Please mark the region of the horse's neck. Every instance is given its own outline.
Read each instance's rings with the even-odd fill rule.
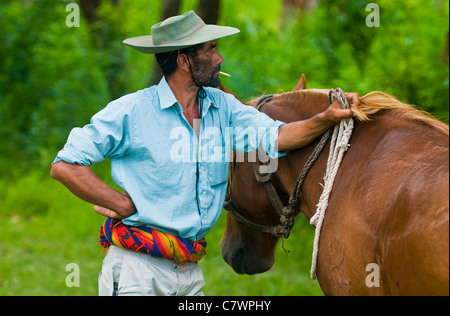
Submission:
[[[260,111],[277,120],[287,123],[308,119],[326,110],[328,106],[327,96],[325,93],[311,92],[312,96],[308,96],[308,93],[303,92],[303,94],[298,92],[296,93],[292,93],[277,95],[268,103],[261,105]]]
[[[320,184],[323,183],[323,178],[326,171],[326,164],[329,151],[328,144],[313,165],[306,176],[300,192],[300,202],[299,207],[301,212],[305,215],[308,220],[316,213],[316,206],[323,188]],[[299,176],[303,169],[309,157],[313,152],[318,142],[317,141],[306,147],[289,153],[284,159],[280,160],[277,172],[277,176],[284,192],[285,192],[290,196],[293,194],[295,186]]]
[[[287,123],[297,121],[308,119],[326,110],[328,106],[327,96],[317,95],[318,98],[295,98],[300,95],[294,97],[284,98],[280,95],[262,107],[261,111],[273,118]],[[315,213],[315,206],[320,195],[322,187],[318,184],[322,182],[326,169],[326,161],[329,150],[327,145],[319,157],[318,161],[313,165],[304,182],[300,196],[301,200],[300,206],[301,210],[309,220]],[[277,176],[285,193],[290,196],[293,192],[296,181],[306,162],[318,143],[319,139],[308,146],[289,153],[286,158],[280,160],[277,172]]]

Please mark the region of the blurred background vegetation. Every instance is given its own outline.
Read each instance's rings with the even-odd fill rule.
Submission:
[[[122,40],[128,37],[150,34],[150,27],[165,17],[194,10],[208,22],[237,27],[242,33],[218,42],[218,48],[225,60],[222,69],[233,76],[223,80],[225,85],[243,100],[263,94],[292,90],[302,72],[306,74],[309,88],[327,88],[338,87],[363,94],[376,90],[384,91],[428,111],[446,123],[449,119],[449,4],[448,0],[375,0],[265,0],[251,1],[229,0],[91,0],[69,1],[47,0],[0,1],[0,291],[0,295],[96,295],[96,274],[101,266],[96,232],[103,219],[93,213],[91,206],[76,199],[61,185],[48,178],[49,166],[74,126],[84,126],[93,115],[113,99],[146,87],[159,81],[160,76],[152,55],[141,54],[123,45]],[[218,245],[224,224],[224,216],[209,237],[209,254],[202,264],[207,282],[206,295],[321,295],[320,287],[308,279],[313,230],[301,217],[287,246],[293,251],[290,255],[280,252],[273,270],[261,276],[238,276],[221,260]],[[76,261],[81,267],[81,288],[65,287],[65,265]],[[366,5],[373,2],[380,6],[380,27],[366,27]],[[80,5],[80,27],[68,28],[65,20],[71,12],[66,11],[67,4],[72,2]],[[105,180],[110,178],[108,162],[95,167]]]

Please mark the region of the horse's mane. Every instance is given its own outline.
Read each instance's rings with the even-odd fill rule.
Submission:
[[[448,136],[449,134],[449,126],[439,121],[427,112],[418,109],[408,104],[403,103],[393,96],[383,92],[378,91],[374,91],[360,98],[360,105],[351,107],[357,119],[362,122],[368,122],[376,119],[376,114],[382,111],[392,111],[392,114],[402,119],[412,121],[435,129]],[[322,91],[314,90],[299,90],[275,95],[274,98],[284,98],[291,101],[293,100],[298,104],[302,104],[313,101],[319,104],[326,104],[328,101],[328,95]],[[248,104],[255,106],[255,105],[260,98],[250,100]]]
[[[394,97],[386,93],[378,91],[374,91],[369,93],[361,98],[359,107],[353,108],[353,111],[360,121],[371,121],[375,114],[382,110],[388,110],[393,111],[393,114],[400,118],[418,123],[435,129],[448,136],[449,136],[449,126],[434,118],[430,113],[416,108],[411,105],[403,103]]]

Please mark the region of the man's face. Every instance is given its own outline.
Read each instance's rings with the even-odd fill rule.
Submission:
[[[221,82],[219,77],[219,73],[221,69],[221,65],[224,61],[220,54],[216,51],[216,41],[209,41],[211,42],[204,43],[200,49],[199,49],[196,57],[192,59],[192,68],[193,76],[199,85],[206,87],[218,87]]]

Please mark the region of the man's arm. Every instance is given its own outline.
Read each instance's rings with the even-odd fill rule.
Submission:
[[[87,166],[75,164],[71,164],[64,161],[60,161],[52,165],[51,176],[62,183],[74,194],[78,197],[90,203],[95,204],[94,210],[100,214],[108,217],[120,219],[126,218],[136,212],[135,206],[131,199],[126,192],[122,194],[112,188],[105,183]]]
[[[299,121],[290,123],[281,127],[279,131],[278,140],[278,152],[284,152],[307,146],[330,128],[339,122],[341,119],[354,116],[352,110],[345,110],[341,109],[338,101],[336,101],[323,112],[318,114],[311,118],[303,121]],[[359,104],[359,95],[354,93],[349,93],[346,97],[356,105]]]

